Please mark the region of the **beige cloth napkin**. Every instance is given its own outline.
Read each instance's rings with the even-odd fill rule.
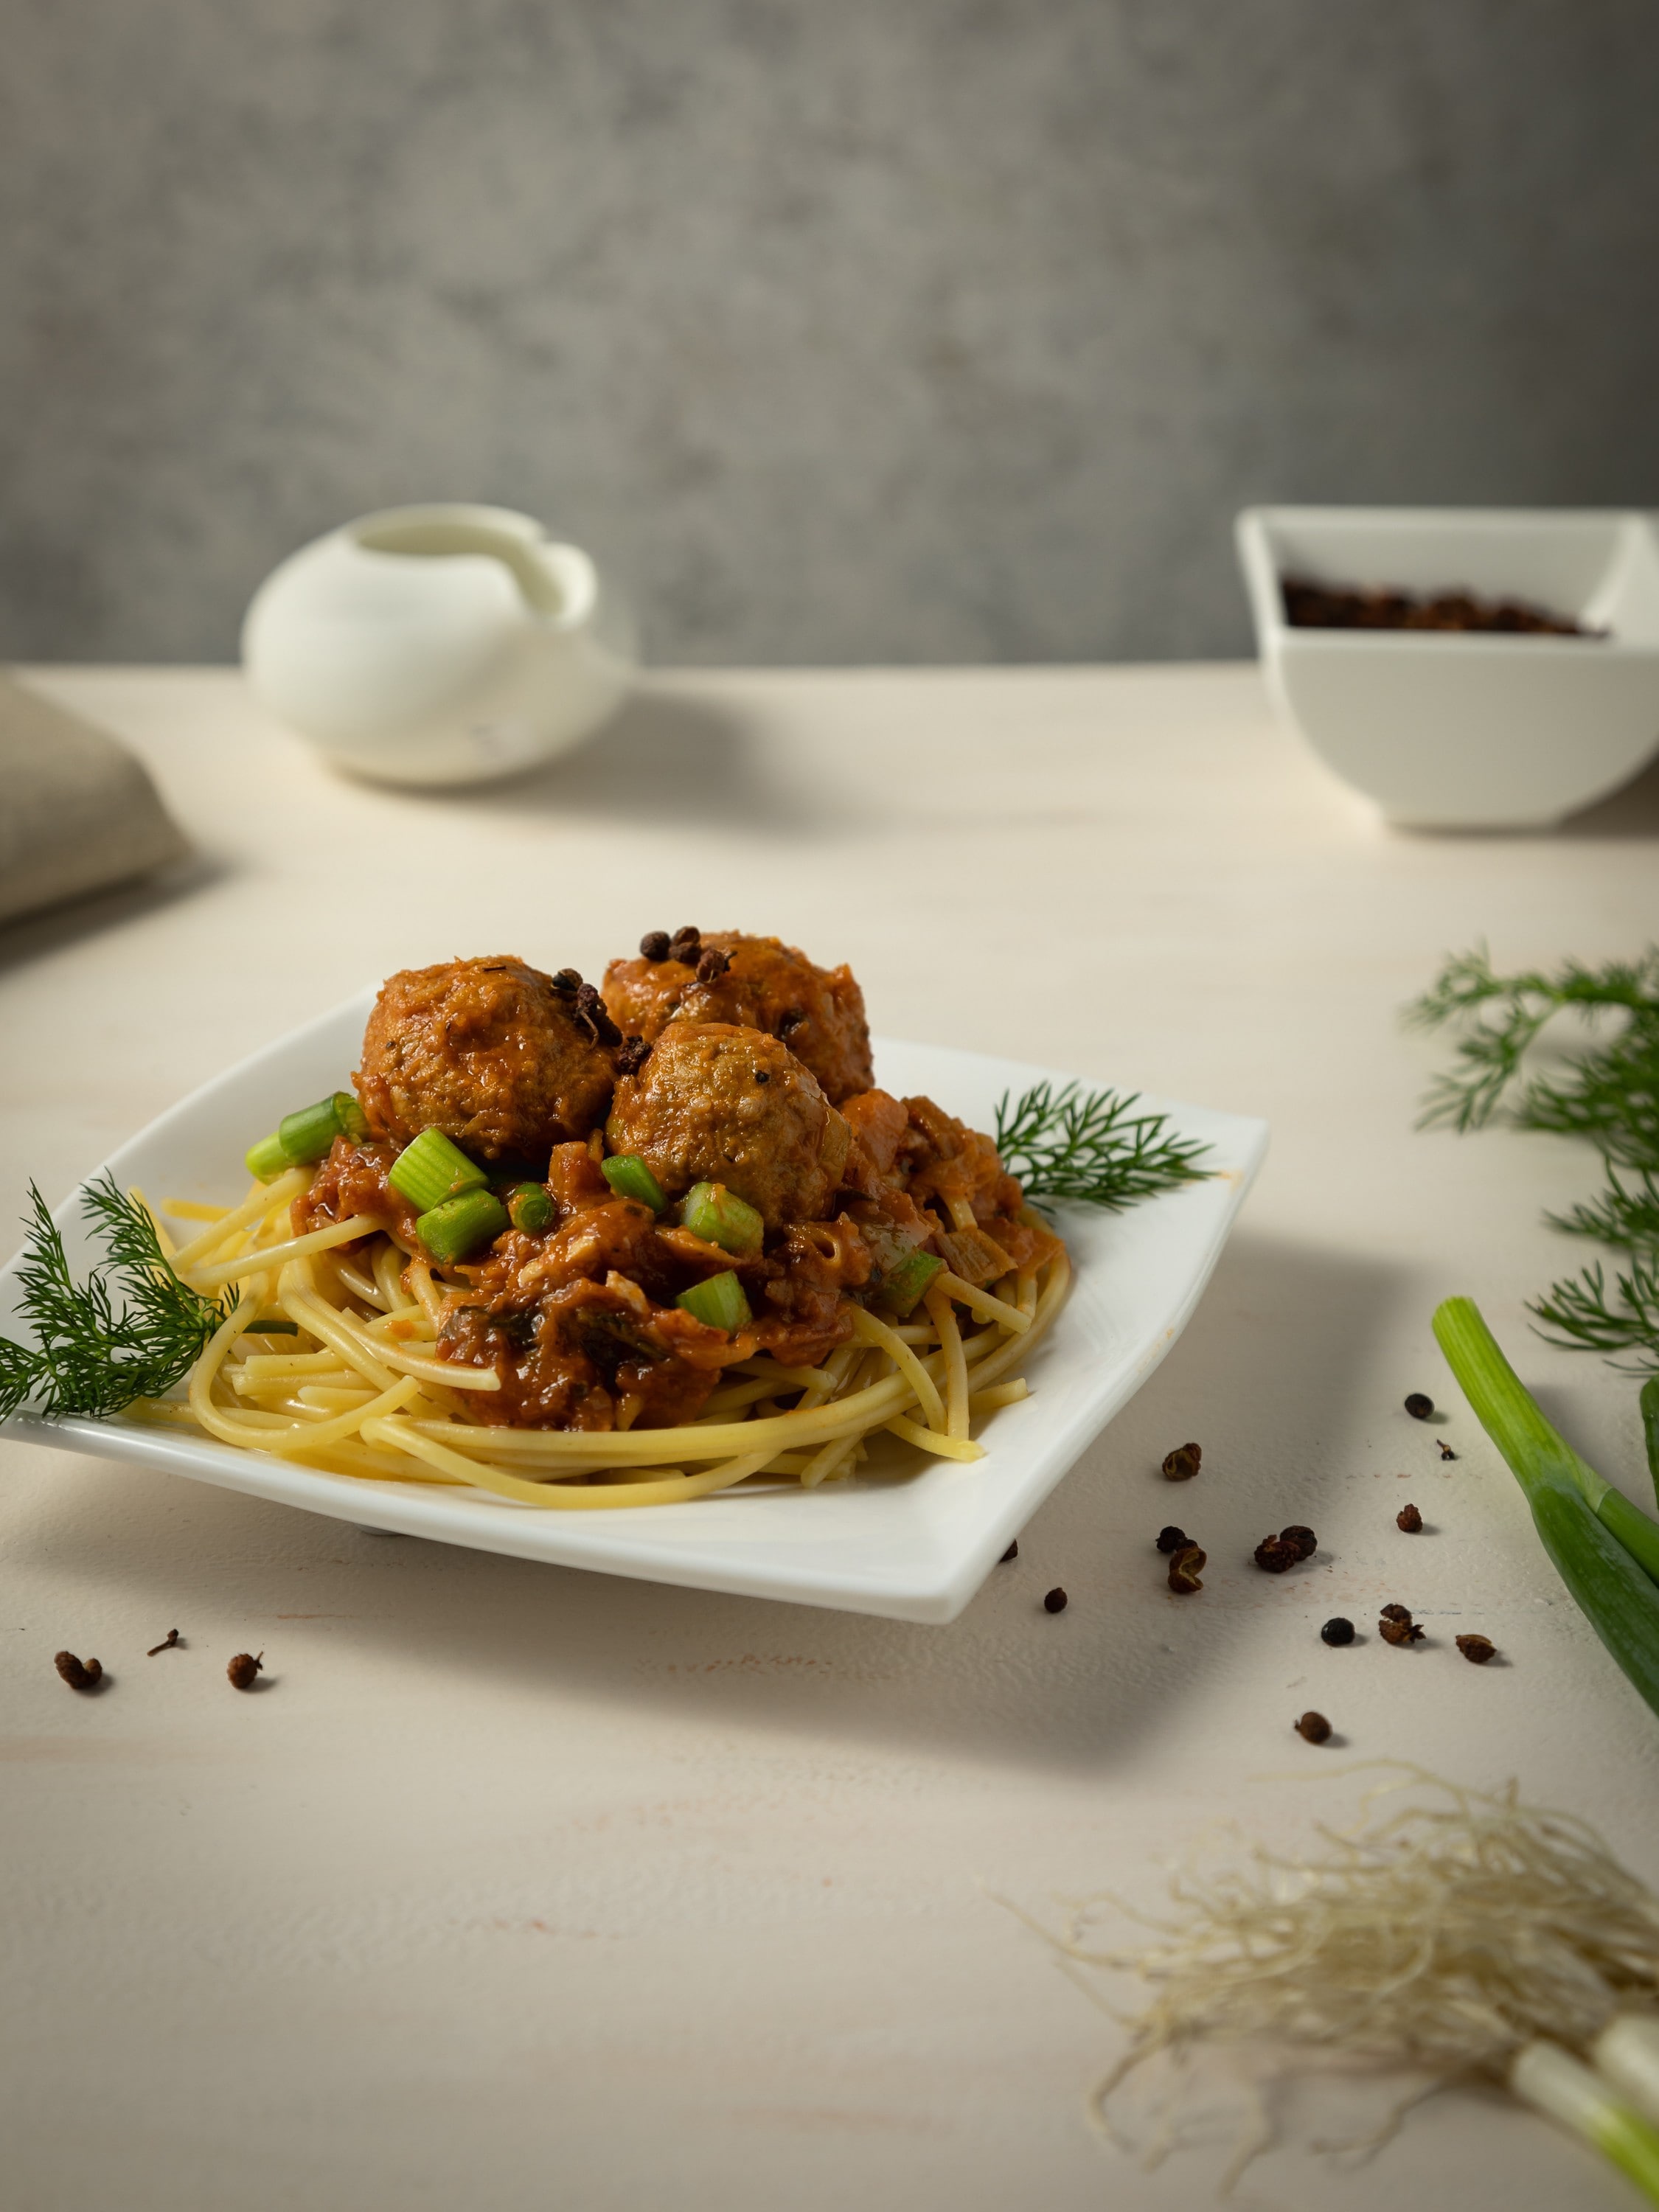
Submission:
[[[167,814],[144,766],[116,740],[0,674],[0,922],[116,884],[183,856],[189,848],[185,838]]]

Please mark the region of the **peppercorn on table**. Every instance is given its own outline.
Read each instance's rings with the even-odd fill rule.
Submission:
[[[1397,1019],[1447,953],[1485,938],[1508,967],[1634,952],[1654,934],[1659,775],[1547,837],[1391,835],[1273,724],[1254,669],[660,674],[607,735],[535,778],[455,794],[398,793],[339,781],[216,670],[35,670],[26,680],[132,745],[196,848],[173,877],[13,927],[3,939],[4,1201],[15,1219],[32,1176],[53,1204],[134,1130],[219,1070],[394,969],[496,950],[590,973],[645,929],[696,922],[772,932],[858,975],[878,1028],[1269,1118],[1273,1151],[1195,1320],[952,1626],[933,1629],[592,1575],[374,1532],[115,1462],[0,1442],[5,1789],[0,1881],[9,1971],[3,2082],[9,2202],[40,2212],[202,2207],[1185,2207],[1206,2200],[1231,2150],[1231,2124],[1152,2171],[1091,2131],[1084,2098],[1124,2042],[1043,1939],[1090,1893],[1161,1905],[1168,1865],[1216,1818],[1297,1855],[1394,1759],[1586,1814],[1630,1869],[1657,1885],[1656,1723],[1574,1608],[1535,1539],[1522,1496],[1452,1385],[1429,1328],[1438,1300],[1468,1291],[1584,1455],[1640,1498],[1642,1453],[1632,1385],[1528,1334],[1523,1302],[1575,1262],[1544,1218],[1594,1186],[1594,1159],[1565,1138],[1416,1132],[1417,1102],[1447,1049]],[[1368,2166],[1332,2161],[1326,2092],[1310,2079],[1280,2104],[1279,2139],[1244,2185],[1291,2206],[1623,2207],[1634,2193],[1575,2142],[1487,2090],[1427,2102]],[[102,1662],[103,1682],[78,1692],[53,1668],[58,1650]],[[1181,1595],[1170,1571],[1200,1546],[1202,1589]],[[1202,1461],[1184,1480],[1160,1470],[1190,1440]]]

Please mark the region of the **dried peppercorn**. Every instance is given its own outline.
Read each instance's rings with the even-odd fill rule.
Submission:
[[[1328,1740],[1332,1733],[1331,1724],[1322,1714],[1314,1711],[1310,1711],[1304,1713],[1294,1724],[1296,1731],[1307,1741],[1312,1744],[1322,1744]]]
[[[228,1664],[227,1674],[231,1684],[240,1691],[252,1689],[257,1677],[262,1671],[263,1651],[256,1656],[246,1653],[237,1654]]]
[[[1403,1533],[1419,1533],[1424,1525],[1420,1510],[1413,1504],[1407,1503],[1396,1516],[1396,1525]]]
[[[695,967],[701,953],[701,932],[695,926],[684,926],[676,931],[670,943],[667,957],[672,960]]]
[[[1279,1531],[1279,1542],[1295,1546],[1299,1559],[1312,1557],[1317,1548],[1317,1540],[1314,1531],[1304,1524],[1292,1524]]]
[[[1455,1461],[1459,1455],[1443,1439],[1437,1438],[1442,1461]]]
[[[651,1044],[637,1035],[632,1035],[624,1038],[617,1055],[617,1063],[620,1073],[626,1075],[636,1075],[653,1049]]]
[[[1334,1617],[1324,1624],[1320,1632],[1322,1640],[1328,1645],[1337,1647],[1351,1645],[1356,1638],[1352,1622],[1343,1617]]]
[[[1188,1442],[1176,1448],[1166,1455],[1162,1463],[1162,1473],[1164,1479],[1172,1481],[1190,1480],[1199,1473],[1201,1462],[1201,1448],[1197,1443]]]
[[[1496,1655],[1496,1648],[1486,1637],[1478,1634],[1456,1635],[1455,1641],[1457,1648],[1464,1657],[1472,1663],[1484,1665]]]
[[[550,978],[551,986],[556,994],[564,999],[574,999],[584,981],[580,973],[573,968],[564,968],[556,972]]]
[[[1044,1609],[1050,1614],[1057,1614],[1066,1609],[1068,1601],[1066,1593],[1063,1588],[1056,1586],[1046,1594],[1043,1600]]]
[[[166,1650],[179,1646],[181,1641],[179,1630],[175,1627],[169,1631],[161,1643],[148,1650],[146,1656],[155,1656]]]
[[[1408,1609],[1396,1604],[1391,1604],[1382,1608],[1379,1619],[1379,1632],[1384,1640],[1397,1647],[1407,1646],[1423,1639],[1424,1631],[1414,1623]]]
[[[76,1655],[67,1650],[60,1650],[55,1655],[54,1662],[60,1677],[69,1686],[78,1691],[88,1691],[95,1688],[102,1679],[103,1670],[98,1659],[94,1657],[84,1662]]]
[[[575,990],[574,1008],[575,1019],[585,1029],[593,1043],[612,1048],[622,1044],[622,1033],[610,1016],[597,987],[583,981]]]
[[[730,965],[730,957],[726,952],[713,947],[708,947],[702,950],[696,962],[695,973],[698,981],[706,985],[716,981],[726,973]]]
[[[646,933],[640,942],[640,955],[651,963],[659,963],[668,958],[671,941],[667,932],[660,930]]]
[[[1182,1529],[1172,1525],[1167,1525],[1161,1529],[1156,1540],[1158,1551],[1165,1554],[1175,1553],[1188,1544],[1191,1540]]]
[[[1170,1591],[1179,1595],[1193,1594],[1201,1589],[1201,1572],[1206,1564],[1206,1554],[1198,1545],[1188,1542],[1177,1550],[1170,1559],[1167,1579]]]
[[[1414,1419],[1425,1420],[1431,1417],[1435,1408],[1432,1399],[1421,1392],[1413,1392],[1404,1400],[1404,1408]]]
[[[1005,1564],[1011,1562],[1017,1559],[1018,1553],[1018,1539],[1011,1541],[1007,1548],[1001,1556],[999,1563]]]
[[[1278,1536],[1270,1534],[1256,1547],[1253,1556],[1256,1565],[1265,1572],[1283,1573],[1299,1562],[1301,1554],[1295,1546],[1285,1544]]]

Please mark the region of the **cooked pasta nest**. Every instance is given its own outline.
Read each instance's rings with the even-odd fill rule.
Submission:
[[[359,1215],[297,1237],[289,1231],[289,1206],[310,1185],[312,1169],[294,1169],[227,1210],[174,1200],[153,1211],[167,1261],[184,1281],[211,1297],[234,1291],[236,1304],[180,1385],[181,1395],[138,1401],[137,1417],[207,1434],[219,1442],[356,1478],[479,1488],[536,1508],[589,1510],[681,1502],[762,1479],[815,1486],[852,1472],[883,1431],[948,1461],[982,1457],[974,1425],[1029,1393],[1019,1367],[1063,1302],[1071,1272],[1064,1251],[984,1289],[942,1272],[908,1322],[888,1321],[848,1299],[853,1334],[815,1368],[786,1366],[767,1353],[733,1363],[696,1420],[676,1426],[603,1431],[500,1427],[475,1419],[469,1401],[501,1386],[494,1370],[440,1359],[435,1351],[443,1298],[471,1287],[395,1243],[380,1222]],[[167,1236],[167,1218],[205,1224],[183,1245]]]

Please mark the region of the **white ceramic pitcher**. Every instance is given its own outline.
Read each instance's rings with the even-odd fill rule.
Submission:
[[[615,712],[638,665],[631,617],[582,550],[552,540],[534,519],[501,507],[459,503],[402,507],[365,516],[307,544],[281,564],[256,592],[242,626],[242,657],[250,685],[261,702],[344,769],[381,781],[430,786],[469,783],[512,774],[572,747]]]

